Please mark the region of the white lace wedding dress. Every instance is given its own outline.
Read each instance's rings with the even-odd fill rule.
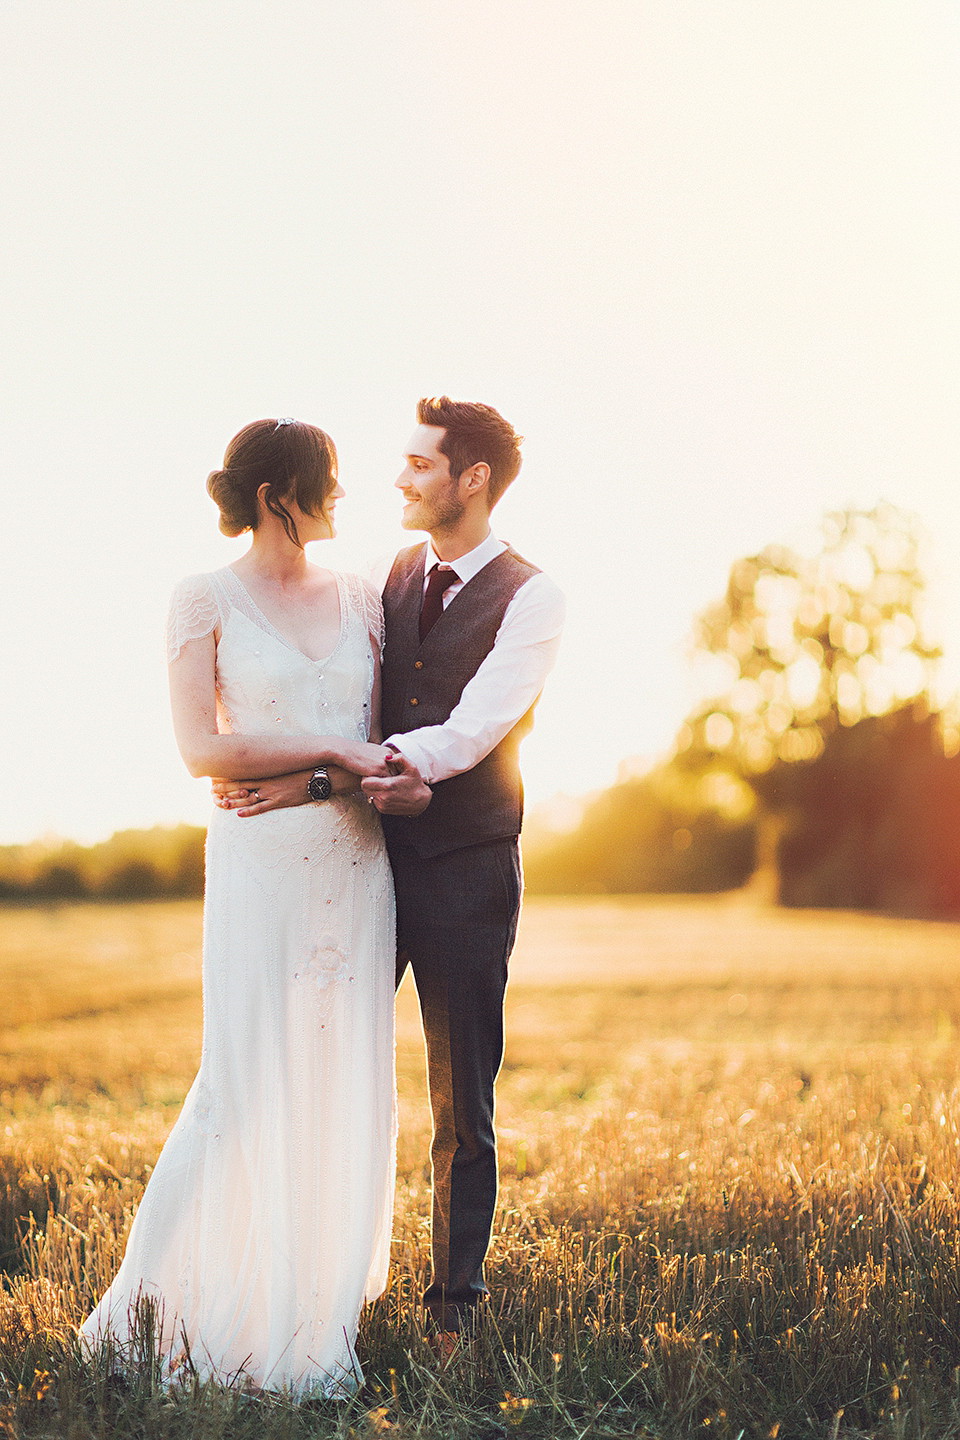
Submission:
[[[361,1379],[353,1347],[359,1312],[386,1284],[392,1216],[395,1132],[393,1011],[394,925],[392,882],[377,816],[362,797],[315,803],[244,818],[215,808],[208,831],[203,963],[204,1023],[201,1067],[142,1198],[119,1273],[80,1333],[89,1350],[110,1333],[122,1365],[129,1352],[140,1297],[156,1302],[166,1374],[190,1373],[302,1394],[348,1395]],[[173,596],[168,635],[171,656],[188,640],[222,627],[216,662],[221,729],[260,734],[324,733],[366,739],[369,733],[373,644],[379,643],[379,603],[355,576],[338,576],[341,634],[332,655],[317,663],[291,646],[261,612],[229,568],[181,582]]]

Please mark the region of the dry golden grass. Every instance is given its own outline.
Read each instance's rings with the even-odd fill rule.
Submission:
[[[206,1391],[175,1403],[142,1387],[120,1397],[77,1364],[72,1339],[77,1322],[114,1270],[140,1192],[193,1074],[199,1051],[199,907],[189,902],[0,912],[0,986],[5,999],[0,1057],[0,1242],[11,1274],[0,1302],[0,1367],[11,1434],[136,1435],[394,1434],[479,1437],[518,1425],[533,1436],[722,1435],[960,1435],[960,1107],[960,930],[950,925],[836,914],[764,910],[738,898],[529,901],[525,910],[508,1002],[508,1053],[499,1088],[502,1205],[489,1268],[493,1323],[443,1375],[428,1362],[413,1301],[427,1262],[428,1126],[416,999],[407,985],[398,999],[398,1053],[401,1129],[395,1263],[390,1291],[368,1314],[361,1337],[369,1384],[361,1406],[325,1417],[276,1402],[251,1412],[235,1397]]]

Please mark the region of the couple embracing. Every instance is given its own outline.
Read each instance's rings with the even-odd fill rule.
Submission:
[[[214,777],[217,803],[208,831],[203,954],[204,1026],[201,1067],[142,1198],[119,1273],[80,1332],[91,1352],[108,1336],[124,1363],[144,1300],[154,1305],[164,1369],[295,1394],[350,1395],[361,1379],[354,1348],[360,1309],[386,1285],[391,1231],[395,1142],[393,988],[411,966],[423,1016],[433,1123],[432,1278],[423,1298],[437,1346],[448,1351],[477,1315],[497,1190],[493,1103],[503,1044],[503,999],[520,904],[519,832],[523,807],[517,752],[558,646],[564,602],[549,579],[490,532],[489,513],[521,466],[520,437],[490,406],[441,399],[421,401],[401,477],[404,529],[427,532],[429,541],[398,553],[382,588],[308,564],[303,546],[333,536],[339,487],[334,443],[318,428],[293,420],[258,421],[238,433],[207,483],[227,535],[252,532],[251,549],[230,567],[183,581],[173,593],[168,630],[172,705],[178,745],[191,774]]]

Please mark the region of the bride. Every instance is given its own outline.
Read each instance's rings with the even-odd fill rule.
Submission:
[[[153,1305],[164,1370],[302,1394],[349,1395],[361,1379],[354,1348],[359,1312],[386,1284],[392,1214],[395,1125],[393,1051],[394,923],[392,882],[377,815],[357,791],[358,777],[388,774],[379,742],[379,665],[382,621],[379,598],[362,580],[308,564],[304,544],[334,536],[334,502],[342,496],[333,441],[313,425],[285,419],[254,422],[235,436],[207,485],[228,536],[253,531],[250,550],[230,567],[181,581],[172,595],[168,631],[172,709],[180,753],[193,776],[269,775],[313,768],[312,803],[244,818],[229,810],[215,809],[208,829],[203,958],[204,1025],[201,1067],[142,1198],[118,1274],[80,1332],[89,1353],[109,1336],[123,1361],[132,1352],[143,1301]]]

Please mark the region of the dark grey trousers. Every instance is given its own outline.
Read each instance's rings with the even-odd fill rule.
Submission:
[[[522,890],[518,846],[515,839],[474,846],[429,859],[420,858],[410,847],[397,843],[389,847],[396,888],[398,929],[397,985],[410,964],[416,983],[426,1037],[429,1093],[434,1125],[433,1145],[432,1278],[423,1302],[443,1329],[459,1329],[469,1319],[471,1310],[487,1293],[482,1273],[497,1197],[497,1159],[494,1126],[494,1084],[503,1057],[503,1004],[509,958],[515,939]]]

